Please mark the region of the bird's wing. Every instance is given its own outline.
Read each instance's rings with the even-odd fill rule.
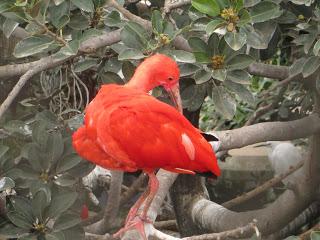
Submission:
[[[98,143],[112,156],[116,156],[119,152],[126,155],[130,161],[135,163],[138,168],[147,169],[164,168],[172,171],[190,173],[193,171],[203,172],[210,171],[218,175],[220,174],[216,158],[210,145],[201,135],[197,129],[193,127],[189,121],[174,108],[150,96],[141,94],[130,101],[119,104],[111,111],[102,113],[96,126]]]

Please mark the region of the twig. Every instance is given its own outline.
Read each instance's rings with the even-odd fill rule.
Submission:
[[[58,35],[51,31],[45,24],[41,23],[38,19],[34,18],[33,20],[38,26],[42,27],[45,32],[54,39],[58,42],[62,44],[63,46],[67,45],[67,42],[62,38]]]
[[[46,69],[55,67],[61,64],[66,61],[66,59],[62,60],[58,60],[53,58],[49,58],[48,61],[45,61],[37,66],[35,66],[31,69],[26,72],[19,80],[7,97],[1,105],[0,108],[0,119],[2,118],[4,114],[8,109],[11,104],[17,96],[23,87],[27,82],[27,81],[35,75]]]
[[[300,161],[297,165],[293,166],[292,166],[284,173],[278,176],[276,176],[270,180],[250,191],[243,194],[242,195],[235,198],[222,204],[222,206],[226,207],[227,208],[231,208],[244,202],[258,195],[263,192],[279,183],[288,176],[290,175],[302,167],[304,163],[304,161]]]
[[[197,236],[182,238],[182,240],[220,240],[233,238],[234,239],[238,239],[253,236],[251,235],[256,234],[258,238],[259,236],[260,238],[260,233],[256,225],[256,221],[254,221],[245,226],[236,228],[236,229],[224,231],[225,232],[215,233],[205,234]]]
[[[124,192],[122,196],[120,201],[120,205],[124,205],[125,204],[136,194],[146,181],[147,179],[147,175],[143,174],[140,174],[140,175],[133,183],[128,189],[126,192]]]
[[[164,9],[164,13],[167,14],[172,10],[176,8],[183,7],[181,6],[187,5],[191,3],[191,0],[175,0],[177,1],[171,0],[166,0],[165,2]]]
[[[175,220],[167,220],[165,221],[156,221],[154,224],[155,228],[160,229],[170,229],[170,230],[174,228],[177,229],[177,221]]]
[[[303,77],[302,74],[295,74],[297,75],[292,75],[279,82],[272,86],[267,90],[261,93],[260,96],[262,98],[266,97],[268,95],[276,90],[277,88],[286,86],[287,85],[292,81],[295,81]]]
[[[193,236],[182,238],[173,237],[158,230],[151,224],[146,224],[145,227],[145,231],[147,238],[152,237],[156,239],[163,240],[215,240],[234,239],[238,239],[251,236],[255,233],[259,238],[260,234],[260,233],[256,225],[256,221],[254,220],[253,222],[248,224],[248,225],[234,229],[218,233],[202,234],[204,235]],[[124,240],[135,239],[139,239],[135,232],[131,231],[130,231],[121,239]]]
[[[85,233],[85,240],[117,240],[111,236],[113,235],[107,234],[103,235],[99,235],[90,233]]]
[[[283,86],[279,92],[270,104],[263,106],[257,109],[254,113],[247,121],[244,126],[248,126],[252,124],[259,118],[277,106],[282,98],[283,98],[283,94],[285,93],[286,89],[285,84],[282,84],[285,80],[281,82],[279,82],[278,86]],[[273,90],[274,91],[276,88]]]
[[[107,6],[112,7],[116,9],[120,12],[127,18],[130,20],[135,22],[138,23],[146,28],[151,30],[151,22],[140,17],[134,14],[133,14],[129,11],[117,3],[117,1],[113,0],[109,0],[111,1],[107,1]]]
[[[316,225],[312,227],[312,228],[305,232],[300,235],[299,234],[299,239],[304,240],[310,239],[310,234],[314,231],[319,231],[320,229],[320,224],[316,224]]]

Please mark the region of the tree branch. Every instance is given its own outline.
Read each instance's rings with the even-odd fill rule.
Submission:
[[[267,64],[259,63],[252,63],[247,69],[249,73],[253,75],[271,78],[281,80],[285,79],[289,77],[289,67],[285,66],[280,66]]]
[[[301,119],[292,121],[284,122],[270,122],[260,123],[231,130],[213,132],[219,139],[221,143],[218,150],[220,151],[243,147],[249,145],[260,142],[269,141],[280,141],[291,140],[306,137],[320,131],[320,118],[318,114],[312,114],[312,115],[305,117]]]
[[[4,113],[6,112],[9,107],[21,90],[26,83],[30,79],[35,75],[41,72],[50,68],[53,68],[60,65],[69,60],[77,56],[78,55],[71,56],[62,60],[53,58],[55,56],[49,56],[32,63],[12,65],[11,70],[17,68],[18,72],[12,71],[16,74],[9,74],[12,76],[17,75],[17,72],[21,74],[24,70],[26,72],[21,77],[8,96],[0,106],[0,119],[2,118]],[[110,45],[120,40],[120,33],[117,29],[117,31],[105,34],[101,36],[90,39],[84,42],[80,47],[79,52],[86,52],[89,50],[95,49],[103,45],[103,46]],[[1,77],[1,71],[7,72],[6,68],[9,66],[2,66],[0,69],[0,79]]]
[[[120,204],[120,199],[121,189],[123,178],[123,172],[117,171],[111,171],[111,175],[112,175],[111,179],[110,188],[108,192],[108,199],[107,203],[102,220],[88,227],[87,226],[87,231],[94,233],[103,234],[105,233],[116,224],[117,224],[117,221],[116,221]]]
[[[177,1],[171,0],[166,0],[165,2],[164,9],[164,13],[167,14],[172,10],[176,8],[177,8],[187,5],[191,3],[191,0],[175,0]]]
[[[258,195],[263,192],[279,183],[288,176],[290,175],[303,166],[304,162],[305,161],[302,161],[297,164],[298,165],[292,166],[284,173],[269,180],[263,184],[250,191],[243,194],[222,204],[222,206],[229,209],[246,201]]]

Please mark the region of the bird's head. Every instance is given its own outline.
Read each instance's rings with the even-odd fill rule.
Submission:
[[[179,82],[180,72],[177,63],[171,58],[163,54],[156,54],[147,58],[140,64],[136,70],[134,75],[127,85],[133,87],[143,90],[147,92],[158,86],[163,86],[168,93],[176,108],[182,111],[181,97],[179,91]]]

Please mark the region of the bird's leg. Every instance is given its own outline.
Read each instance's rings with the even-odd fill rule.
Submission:
[[[132,220],[137,216],[137,213],[139,209],[145,200],[147,198],[150,191],[149,183],[145,192],[142,194],[136,202],[130,209],[129,211],[125,222],[126,224]]]
[[[149,188],[150,193],[149,194],[144,205],[143,211],[142,212],[141,219],[148,222],[147,214],[151,204],[158,190],[159,186],[159,182],[154,172],[150,172],[148,173],[149,179],[149,183],[148,181]]]
[[[126,220],[125,226],[112,236],[117,237],[121,236],[124,232],[134,228],[135,229],[140,233],[142,238],[145,240],[147,240],[147,237],[145,232],[144,227],[145,222],[150,222],[147,217],[148,210],[157,192],[159,185],[158,179],[156,177],[154,173],[155,172],[148,172],[149,180],[147,189],[130,210]],[[137,212],[145,200],[141,216],[138,216]]]

